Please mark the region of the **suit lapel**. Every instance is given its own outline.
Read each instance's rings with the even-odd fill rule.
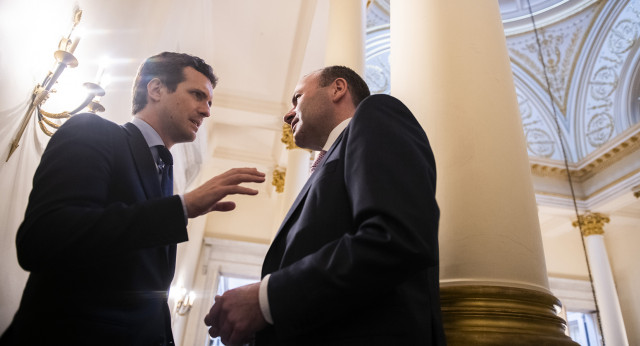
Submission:
[[[147,143],[139,129],[133,123],[126,123],[123,126],[129,135],[129,144],[134,160],[135,165],[145,192],[148,199],[161,197],[161,193],[156,166]]]
[[[134,163],[147,198],[148,199],[163,197],[159,181],[157,168],[147,143],[139,129],[133,123],[127,123],[122,126],[128,134],[128,142],[134,159]],[[166,285],[170,285],[175,269],[175,263],[176,245],[170,245],[161,248],[163,257],[166,261],[167,274],[164,276],[167,280]]]
[[[311,187],[314,183],[319,175],[319,173],[327,160],[332,154],[335,150],[340,144],[344,135],[348,128],[348,126],[338,137],[335,142],[328,151],[317,166],[315,174],[311,175],[301,190],[285,217],[274,239],[273,243],[274,243],[284,236],[285,236],[289,229],[288,224],[291,217],[294,213],[300,207],[302,203],[305,199]]]

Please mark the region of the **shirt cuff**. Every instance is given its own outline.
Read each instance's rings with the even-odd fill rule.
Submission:
[[[186,226],[188,223],[188,214],[186,205],[184,199],[184,197],[181,193],[179,196],[181,200],[183,211],[183,212],[185,223]]]
[[[271,274],[267,274],[262,280],[260,284],[259,291],[259,303],[263,316],[268,323],[274,325],[273,319],[271,315],[268,297],[268,282]]]

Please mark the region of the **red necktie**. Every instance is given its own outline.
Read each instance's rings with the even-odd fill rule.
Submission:
[[[326,153],[326,152],[327,151],[323,150],[319,152],[315,159],[310,168],[310,173],[313,173],[317,167],[319,163]]]

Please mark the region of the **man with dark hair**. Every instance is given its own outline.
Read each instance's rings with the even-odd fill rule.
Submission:
[[[410,111],[399,100],[387,95],[370,95],[363,79],[348,68],[332,66],[309,74],[298,83],[292,99],[293,108],[284,116],[284,121],[292,126],[295,143],[301,147],[320,151],[319,159],[312,167],[316,167],[286,216],[264,260],[261,282],[227,291],[217,298],[205,320],[212,337],[220,336],[225,345],[250,341],[255,336],[255,345],[445,345],[440,309],[438,233],[439,209],[435,199],[436,174],[434,158],[426,134]]]
[[[91,113],[74,115],[52,136],[34,176],[33,186],[24,220],[17,233],[16,242],[19,263],[30,275],[18,310],[12,323],[0,340],[0,345],[174,345],[168,304],[168,290],[174,274],[177,243],[187,241],[187,219],[213,211],[231,211],[235,206],[233,202],[220,200],[230,194],[256,195],[258,191],[238,185],[244,182],[264,182],[264,174],[253,168],[236,168],[217,176],[185,195],[173,195],[171,147],[177,143],[193,141],[200,125],[210,114],[212,94],[216,79],[211,67],[199,58],[185,54],[165,52],[147,59],[141,66],[133,88],[133,121],[120,126]]]

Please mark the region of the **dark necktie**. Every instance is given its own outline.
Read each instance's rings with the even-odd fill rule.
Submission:
[[[321,151],[320,151],[312,164],[310,168],[310,173],[313,173],[316,169],[322,158],[323,158],[327,151],[323,150]]]
[[[161,178],[161,188],[163,196],[173,196],[173,161],[172,156],[170,152],[165,146],[160,145],[156,147],[159,155],[159,159],[158,168],[160,172]]]

